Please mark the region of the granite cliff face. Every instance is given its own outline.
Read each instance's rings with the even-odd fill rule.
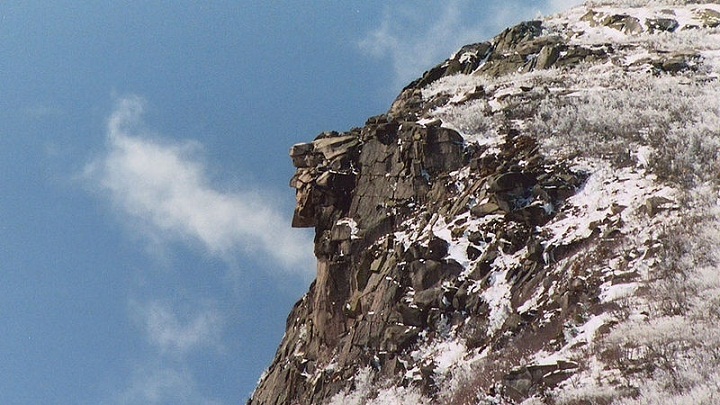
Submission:
[[[406,87],[385,114],[370,118],[365,126],[343,133],[325,132],[311,142],[293,146],[290,154],[297,171],[290,184],[298,191],[293,227],[315,227],[316,280],[288,317],[286,333],[272,364],[260,382],[249,404],[391,403],[608,403],[643,398],[643,381],[658,381],[669,397],[692,391],[701,382],[684,383],[666,373],[682,361],[704,353],[691,338],[677,342],[674,354],[657,354],[659,338],[626,339],[644,325],[690,320],[696,298],[715,290],[714,279],[690,284],[695,272],[716,267],[712,251],[688,266],[686,255],[715,240],[709,231],[717,219],[711,209],[718,180],[716,173],[719,141],[718,86],[720,5],[647,2],[624,5],[607,2],[587,5],[547,20],[524,22],[483,43],[468,45]],[[694,243],[677,236],[690,222],[695,229]],[[712,325],[713,316],[692,325]]]

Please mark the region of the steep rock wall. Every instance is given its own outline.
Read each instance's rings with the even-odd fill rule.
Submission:
[[[434,342],[456,342],[465,354],[498,363],[487,369],[487,385],[477,389],[507,401],[520,401],[559,384],[584,366],[562,357],[536,365],[524,358],[530,353],[551,352],[582,343],[573,334],[593,321],[595,330],[614,321],[602,313],[615,307],[604,294],[611,285],[626,283],[638,274],[635,270],[620,275],[603,273],[601,262],[609,257],[631,266],[654,254],[651,238],[621,254],[625,242],[643,230],[625,221],[641,216],[656,227],[674,204],[669,190],[644,182],[627,152],[601,156],[614,162],[617,174],[607,174],[608,201],[572,200],[591,174],[568,160],[554,160],[542,154],[538,134],[526,130],[525,119],[541,116],[540,106],[548,100],[570,100],[578,91],[562,84],[562,77],[540,78],[552,84],[535,87],[532,77],[519,84],[494,85],[493,78],[552,69],[564,70],[610,63],[625,73],[646,69],[648,74],[684,74],[698,70],[697,53],[656,52],[641,59],[626,55],[638,45],[572,40],[583,33],[549,29],[540,21],[530,21],[508,29],[489,42],[468,45],[404,89],[385,115],[370,118],[364,127],[341,133],[322,133],[313,142],[293,146],[290,154],[297,171],[291,182],[298,198],[292,226],[315,228],[315,254],[318,260],[317,279],[288,316],[286,332],[275,358],[248,403],[253,404],[321,404],[355,386],[359,370],[370,369],[377,384],[416,388],[432,399],[452,371],[438,354],[427,352]],[[580,18],[588,24],[625,33],[675,31],[678,22],[647,20],[643,26],[635,16],[589,11]],[[443,107],[481,105],[465,113],[481,115],[487,138],[466,138],[439,119]],[[439,91],[427,91],[435,82],[454,75],[471,75],[488,79],[453,96]],[[621,201],[609,181],[616,181],[634,189],[630,202]]]
[[[466,330],[472,345],[488,345],[493,337],[484,333],[488,307],[481,297],[467,292],[489,275],[491,263],[498,254],[512,254],[528,246],[527,263],[512,276],[519,287],[530,281],[536,283],[544,265],[539,241],[534,237],[534,227],[547,221],[553,215],[549,206],[559,206],[582,183],[582,176],[544,160],[534,139],[509,128],[499,154],[488,155],[480,145],[468,145],[457,132],[440,126],[440,121],[421,123],[384,116],[371,118],[363,128],[344,133],[322,133],[314,142],[293,146],[291,156],[298,169],[291,183],[297,190],[298,203],[293,222],[294,226],[314,226],[318,274],[308,294],[297,304],[288,318],[287,331],[277,356],[250,403],[261,404],[320,403],[344,389],[361,367],[374,366],[384,378],[420,385],[425,392],[432,393],[434,364],[421,364],[408,353],[421,337],[452,324]],[[454,217],[465,215],[480,217],[491,215],[498,219],[473,233],[465,254],[478,263],[469,270],[449,256],[449,242],[432,234],[419,236],[416,242],[395,240],[394,233],[407,228],[406,219],[419,229],[438,219],[437,212]],[[459,184],[451,174],[465,169],[468,177]],[[476,321],[465,323],[469,317],[477,317]],[[487,200],[481,204],[470,204],[477,200]],[[406,117],[415,113],[404,109]]]

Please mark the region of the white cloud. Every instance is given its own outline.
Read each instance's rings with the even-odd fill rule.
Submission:
[[[498,34],[505,28],[526,20],[536,18],[539,12],[556,13],[582,3],[582,0],[547,0],[542,2],[521,0],[515,0],[476,2],[465,0],[453,0],[445,2],[394,2],[386,8],[378,28],[367,34],[359,43],[360,49],[375,58],[390,58],[395,76],[396,86],[400,87],[419,77],[426,70],[441,62],[464,45],[487,40]],[[437,4],[441,5],[441,9],[433,8]]]
[[[455,50],[466,43],[477,41],[484,36],[485,30],[480,27],[464,27],[461,22],[461,14],[467,2],[458,0],[447,1],[437,18],[433,12],[415,3],[400,5],[394,8],[386,7],[380,26],[358,43],[362,50],[375,57],[387,57],[391,59],[395,75],[396,85],[404,85],[416,78],[424,71],[446,58]]]
[[[207,398],[200,393],[193,375],[183,368],[155,364],[139,367],[135,370],[127,389],[112,402],[119,405],[159,405],[163,404],[212,405],[219,405],[220,402]]]
[[[210,306],[202,307],[193,314],[186,314],[178,315],[178,311],[166,303],[154,301],[144,304],[131,301],[131,308],[141,323],[149,341],[164,355],[171,355],[176,358],[180,358],[187,353],[203,347],[214,347],[219,348],[223,326],[223,320],[220,314]]]
[[[453,0],[442,3],[441,9],[434,9],[426,3],[420,4],[415,2],[403,3],[393,3],[393,7],[386,7],[380,26],[365,37],[359,44],[362,50],[375,57],[390,57],[395,75],[396,85],[404,85],[417,78],[425,71],[448,57],[463,45],[486,40],[491,36],[497,34],[500,30],[527,15],[530,8],[524,6],[522,2],[513,1],[503,6],[488,4],[478,7],[478,3],[465,0]],[[485,10],[483,14],[477,15],[478,9]]]
[[[192,354],[204,357],[208,354],[200,350],[210,348],[221,349],[221,336],[223,328],[223,319],[216,309],[209,305],[195,305],[194,309],[183,308],[179,309],[165,302],[153,301],[142,303],[130,300],[129,306],[133,317],[140,325],[153,349],[152,353],[135,366],[126,387],[120,390],[119,394],[114,396],[110,403],[119,405],[162,404],[191,404],[214,405],[220,402],[206,398],[189,368],[190,359],[188,355]]]
[[[108,122],[107,133],[107,153],[86,167],[85,177],[114,203],[116,207],[138,226],[149,240],[164,242],[180,240],[199,242],[209,253],[225,258],[232,258],[238,253],[266,255],[287,272],[294,272],[306,275],[314,273],[312,244],[306,233],[290,229],[290,218],[270,198],[264,197],[258,192],[246,190],[227,192],[212,186],[205,173],[205,167],[197,157],[202,145],[192,141],[178,142],[163,140],[145,129],[142,120],[144,101],[137,97],[128,97],[119,101]]]

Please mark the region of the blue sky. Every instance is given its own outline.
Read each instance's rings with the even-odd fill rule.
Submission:
[[[294,197],[287,184],[293,172],[287,153],[292,144],[311,140],[323,130],[347,130],[386,110],[402,86],[464,44],[488,39],[507,25],[572,6],[579,1],[457,1],[443,2],[323,1],[270,2],[221,1],[209,2],[169,1],[138,2],[12,1],[0,3],[0,182],[0,346],[0,403],[14,404],[242,404],[275,353],[291,306],[306,290],[314,274],[310,231],[289,229]]]

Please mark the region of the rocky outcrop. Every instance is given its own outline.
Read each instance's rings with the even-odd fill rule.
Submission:
[[[508,397],[520,401],[543,389],[551,388],[570,377],[574,371],[578,368],[578,364],[574,362],[561,360],[551,364],[541,364],[525,366],[514,369],[509,373],[503,377],[503,386],[507,392]]]
[[[490,276],[490,267],[497,256],[526,250],[524,265],[506,276],[517,289],[542,282],[542,269],[546,265],[543,250],[535,228],[549,220],[582,183],[584,176],[543,158],[535,138],[509,127],[497,154],[478,144],[468,144],[456,131],[442,126],[442,121],[420,122],[417,118],[443,101],[425,102],[420,89],[447,75],[477,72],[495,77],[519,69],[543,69],[605,54],[601,51],[570,49],[555,38],[538,38],[542,25],[537,20],[506,30],[492,42],[465,46],[454,57],[426,73],[402,92],[387,114],[368,119],[366,126],[343,133],[331,132],[320,134],[313,142],[292,146],[290,155],[297,170],[290,184],[297,190],[293,227],[315,227],[315,254],[318,260],[317,277],[306,296],[294,307],[288,318],[286,334],[274,361],[249,402],[253,404],[320,404],[343,390],[362,366],[374,367],[380,378],[416,385],[430,395],[436,387],[432,377],[436,366],[413,357],[410,349],[452,324],[465,336],[470,347],[481,347],[502,344],[494,334],[487,334],[488,304],[472,290]],[[395,233],[412,227],[421,229],[439,220],[437,213],[453,218],[465,215],[488,218],[486,225],[471,232],[465,254],[475,265],[469,269],[449,255],[449,241],[432,235],[419,235],[416,241],[397,240]],[[456,175],[463,170],[467,176],[459,183]],[[480,88],[474,98],[485,97]]]
[[[397,269],[405,254],[388,235],[422,206],[436,205],[454,191],[448,185],[448,173],[465,165],[468,159],[462,137],[455,131],[435,125],[422,125],[415,122],[396,120],[386,115],[370,118],[365,127],[342,134],[324,133],[311,143],[296,145],[289,152],[298,171],[290,184],[297,189],[297,206],[293,221],[294,226],[315,227],[315,253],[318,259],[318,276],[308,295],[294,309],[289,318],[288,331],[276,361],[253,398],[256,403],[287,403],[291,400],[314,403],[339,391],[356,371],[358,365],[374,361],[394,364],[385,372],[392,377],[401,366],[396,356],[416,339],[426,319],[398,301],[407,287],[397,281],[406,277]],[[412,250],[415,257],[409,266],[416,269],[408,283],[424,291],[436,287],[442,279],[458,275],[461,266],[443,259],[448,250],[431,244],[432,248]],[[317,375],[319,367],[327,367],[332,361],[333,367]],[[303,375],[312,374],[316,380],[308,381]],[[268,392],[263,391],[264,386],[275,387]],[[282,395],[278,395],[277,387],[284,387]],[[434,300],[428,295],[428,305]],[[409,331],[405,325],[414,325]]]
[[[308,294],[290,313],[286,335],[275,361],[250,402],[260,404],[319,403],[342,390],[362,365],[373,365],[383,377],[420,385],[427,392],[434,390],[432,379],[420,378],[424,371],[433,372],[433,365],[419,363],[408,351],[426,333],[438,333],[444,324],[463,325],[469,316],[483,317],[489,311],[483,299],[470,293],[474,284],[486,277],[493,258],[529,247],[525,267],[510,276],[519,288],[540,275],[544,260],[534,228],[547,221],[582,182],[582,176],[544,160],[534,139],[510,129],[498,154],[489,154],[481,145],[467,145],[459,134],[434,122],[424,124],[381,116],[369,119],[365,127],[345,133],[323,133],[312,143],[295,145],[290,154],[298,171],[290,184],[296,188],[298,202],[293,222],[294,226],[314,226],[318,274]],[[448,254],[448,241],[431,235],[408,245],[394,236],[394,232],[407,228],[403,221],[438,221],[433,212],[455,217],[467,214],[477,217],[493,217],[484,228],[475,230],[465,253],[478,263],[470,272]],[[451,174],[462,168],[468,171],[467,188],[461,189]],[[490,345],[493,338],[483,338],[473,325],[473,346]]]
[[[624,224],[631,212],[647,221],[658,221],[678,206],[628,168],[633,156],[626,150],[600,158],[617,160],[617,189],[604,182],[606,201],[573,201],[591,174],[574,160],[548,157],[537,134],[528,130],[527,119],[544,120],[543,102],[569,103],[582,92],[571,85],[562,86],[561,74],[542,83],[542,70],[556,69],[559,73],[601,65],[623,74],[684,75],[700,70],[702,55],[692,52],[638,52],[641,57],[628,55],[638,44],[573,40],[583,33],[576,28],[549,26],[540,21],[529,21],[506,30],[490,41],[468,45],[403,89],[386,114],[370,118],[363,127],[344,132],[324,132],[310,142],[292,146],[289,154],[297,170],[290,184],[297,191],[293,227],[314,227],[318,278],[288,316],[285,335],[271,365],[248,404],[322,404],[354,387],[360,369],[371,369],[374,380],[397,387],[413,387],[429,398],[436,398],[440,386],[452,373],[432,351],[441,343],[454,342],[469,356],[481,357],[486,384],[473,390],[515,403],[558,386],[588,365],[560,357],[534,363],[528,354],[551,353],[565,347],[582,347],[576,327],[593,317],[598,325],[587,336],[603,325],[603,312],[614,308],[604,296],[613,284],[631,283],[638,271],[602,273],[610,267],[652,255],[652,241],[635,251],[615,255],[626,233],[639,231]],[[580,19],[580,27],[592,27],[628,35],[667,35],[692,28],[663,12],[652,18],[588,9]],[[486,127],[481,136],[467,136],[459,126],[450,125],[439,111],[466,106]],[[450,75],[464,75],[472,85],[453,94],[427,90]],[[713,25],[714,9],[697,15],[706,27]],[[613,200],[623,187],[635,190],[626,201]],[[506,76],[534,72],[517,85]],[[612,256],[614,265],[602,262]]]
[[[515,73],[520,73],[548,69],[555,67],[568,67],[583,62],[594,62],[606,59],[613,50],[611,46],[593,47],[569,44],[561,37],[554,35],[543,35],[542,21],[529,21],[507,29],[491,41],[464,46],[452,57],[443,63],[428,71],[419,79],[411,83],[404,89],[403,93],[422,88],[443,77],[456,74],[473,74],[494,77]],[[416,101],[409,110],[417,110],[418,102]],[[410,98],[401,94],[400,100]],[[407,103],[403,101],[403,109],[407,109]]]
[[[290,184],[296,189],[297,205],[293,220],[294,227],[316,227],[316,256],[334,260],[347,254],[346,249],[337,250],[338,235],[347,234],[335,225],[341,218],[350,217],[363,231],[363,239],[370,243],[387,233],[413,209],[429,201],[430,197],[438,198],[443,196],[442,176],[464,165],[467,158],[463,138],[455,131],[435,125],[423,125],[410,121],[396,120],[386,115],[370,118],[364,128],[351,131],[345,134],[329,133],[322,134],[312,143],[295,145],[290,153],[297,171]]]

